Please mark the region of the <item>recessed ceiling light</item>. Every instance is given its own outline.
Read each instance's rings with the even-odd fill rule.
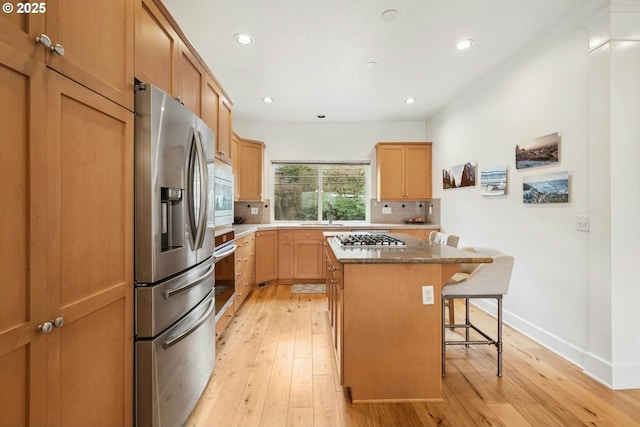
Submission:
[[[473,40],[471,39],[466,39],[460,41],[455,44],[455,48],[458,50],[463,50],[467,49],[471,47],[473,43]]]
[[[263,100],[264,103],[271,103],[273,102],[273,98],[269,97],[264,97]]]
[[[394,9],[391,9],[384,11],[381,16],[382,16],[382,19],[386,21],[390,21],[394,20],[397,16],[398,15],[398,11]]]
[[[235,40],[240,44],[245,45],[251,44],[254,40],[253,37],[248,34],[240,33],[234,35]]]
[[[410,104],[412,104],[416,102],[416,99],[412,97],[410,97],[405,100],[405,103]]]
[[[366,69],[367,68],[370,69],[377,68],[375,67],[379,64],[378,63],[374,61],[370,61],[365,64]]]

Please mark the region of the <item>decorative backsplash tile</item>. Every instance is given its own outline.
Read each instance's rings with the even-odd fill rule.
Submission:
[[[415,201],[401,202],[395,201],[391,202],[371,199],[371,223],[396,224],[401,224],[411,218],[423,218],[427,224],[440,224],[440,199],[431,199],[424,201]]]
[[[371,223],[392,224],[402,224],[410,218],[423,218],[427,224],[440,224],[440,199],[432,199],[424,201],[397,202],[397,201],[392,202],[378,201],[372,198],[370,207],[371,219]],[[270,200],[266,199],[261,202],[235,202],[234,207],[234,216],[246,224],[265,224],[270,222]],[[390,207],[391,214],[382,213],[388,211]]]
[[[266,199],[261,202],[234,202],[234,217],[243,219],[242,223],[249,224],[261,224],[270,222],[270,199]],[[257,209],[257,213],[252,213],[252,208],[255,212]]]

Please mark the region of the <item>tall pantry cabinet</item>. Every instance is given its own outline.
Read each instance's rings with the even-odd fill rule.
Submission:
[[[0,426],[132,425],[133,393],[133,111],[133,0],[78,1],[60,0],[45,2],[46,13],[26,15],[0,14],[0,127],[3,133],[0,143],[0,236],[0,269],[3,273],[3,296],[0,300],[0,386]]]

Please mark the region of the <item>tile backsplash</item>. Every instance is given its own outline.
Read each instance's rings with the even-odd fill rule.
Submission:
[[[427,224],[440,224],[440,199],[431,199],[424,201],[394,202],[378,201],[372,198],[370,207],[371,223],[394,224],[403,224],[408,218],[423,217]],[[270,200],[266,199],[261,202],[235,202],[234,207],[234,217],[244,218],[244,224],[264,224],[270,222]],[[390,207],[391,213],[387,214],[382,212],[387,212]]]
[[[244,218],[244,224],[261,224],[270,222],[270,199],[266,199],[261,202],[234,202],[234,217]],[[252,209],[257,210],[257,213],[252,213]]]
[[[371,222],[376,223],[391,224],[404,223],[407,219],[419,217],[424,218],[427,224],[440,224],[440,199],[431,199],[424,201],[410,201],[404,202],[392,201],[378,201],[372,198],[370,207],[371,217]]]

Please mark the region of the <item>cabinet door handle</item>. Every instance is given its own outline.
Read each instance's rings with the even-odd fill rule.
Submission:
[[[50,334],[53,329],[53,323],[49,321],[47,322],[46,322],[37,326],[37,329],[41,332],[45,334]]]
[[[51,39],[45,34],[41,34],[41,35],[36,37],[35,40],[36,42],[41,44],[47,48],[50,48],[52,44]]]
[[[59,44],[56,44],[50,48],[51,51],[56,54],[60,56],[64,56],[65,52],[65,50],[63,46]]]
[[[54,327],[59,328],[63,326],[64,322],[64,318],[61,316],[52,321]]]

